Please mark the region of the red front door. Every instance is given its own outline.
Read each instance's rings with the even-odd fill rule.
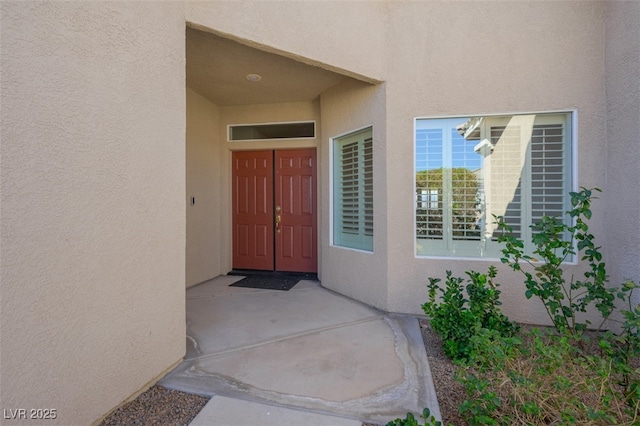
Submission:
[[[248,269],[302,272],[317,272],[316,155],[315,149],[233,152],[233,268],[238,269]]]
[[[273,270],[274,249],[273,196],[273,155],[271,151],[262,152],[234,152],[232,157],[233,165],[232,177],[233,227],[233,268],[238,269],[248,269]]]

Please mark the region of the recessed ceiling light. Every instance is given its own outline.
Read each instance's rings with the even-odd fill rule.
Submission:
[[[263,78],[258,74],[249,74],[245,77],[247,81],[252,82],[257,82],[261,80]]]

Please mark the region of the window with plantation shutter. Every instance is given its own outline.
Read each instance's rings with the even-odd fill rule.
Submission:
[[[567,155],[563,142],[564,136],[564,127],[560,124],[534,126],[531,142],[531,213],[533,222],[537,221],[543,216],[550,216],[561,217],[566,209],[566,198],[565,183]]]
[[[341,146],[341,156],[342,160],[340,168],[340,186],[342,206],[341,213],[341,232],[345,234],[358,235],[360,231],[360,210],[359,195],[360,191],[359,178],[359,166],[358,145],[357,141]]]
[[[373,250],[373,153],[372,133],[371,128],[334,139],[334,142],[334,244],[341,246],[371,251]]]
[[[571,127],[572,115],[568,113],[551,113],[416,120],[415,151],[415,167],[416,255],[476,257],[501,257],[494,216],[501,216],[512,229],[514,234],[529,244],[532,236],[530,226],[545,215],[567,220],[565,213],[569,208],[568,192],[572,190],[571,179]],[[533,247],[525,247],[530,253]],[[434,204],[434,193],[438,198]]]

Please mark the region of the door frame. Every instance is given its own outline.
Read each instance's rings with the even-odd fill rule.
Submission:
[[[231,261],[233,270],[257,270],[267,272],[288,272],[317,274],[319,263],[319,220],[318,210],[320,197],[318,191],[318,152],[317,147],[302,147],[298,148],[283,148],[240,150],[232,151],[231,162],[231,234],[232,256]],[[261,250],[271,257],[270,263],[263,258],[253,264],[251,259],[247,258],[240,260],[238,250],[240,246],[238,234],[236,211],[238,198],[247,198],[236,193],[237,178],[235,161],[239,158],[265,158],[264,153],[270,153],[268,164],[271,169],[269,176],[259,183],[260,187],[265,184],[271,187],[266,190],[269,198],[266,204],[268,211],[261,212],[265,220],[260,219],[261,226],[267,226],[266,231],[271,239],[271,246]],[[292,230],[293,226],[288,227],[290,231],[287,235],[287,227],[282,227],[282,233],[276,229],[276,219],[280,213],[283,225],[293,222],[299,223],[294,218],[302,218],[305,224],[311,224],[311,243],[306,244],[307,250],[301,249],[301,243],[296,244],[299,251],[308,253],[310,248],[312,260],[308,257],[296,260],[278,258],[283,255],[281,251],[285,246],[281,243],[285,233],[289,240],[300,239],[302,233],[309,234],[308,226],[298,227],[294,237]],[[297,211],[304,210],[301,206],[304,199],[311,203],[311,216],[291,213],[290,219],[286,219],[285,205],[279,206],[284,210],[277,213],[278,196],[282,197],[284,189],[277,185],[291,186],[297,185],[298,196]],[[296,185],[290,180],[279,181],[284,167],[275,163],[279,160],[288,160],[280,155],[287,152],[295,152],[300,155],[295,158],[304,166],[304,161],[309,161],[311,168],[310,175],[304,172],[309,171],[309,167],[297,167],[302,173],[295,174],[293,180],[297,180]],[[310,187],[311,196],[306,198],[300,188],[305,186]],[[244,241],[253,241],[254,246],[248,249],[253,250],[258,246],[255,238],[249,238]],[[300,261],[300,267],[288,267]],[[260,229],[255,234],[262,234],[264,230]],[[258,171],[254,176],[263,177]],[[310,153],[309,157],[303,156]],[[295,248],[288,251],[294,252]],[[245,256],[248,251],[244,250]]]

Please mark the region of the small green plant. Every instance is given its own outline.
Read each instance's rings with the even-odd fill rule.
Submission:
[[[637,283],[630,280],[622,285],[618,298],[626,302],[628,309],[621,309],[622,321],[620,321],[620,327],[622,331],[616,335],[609,331],[600,339],[599,344],[604,356],[610,357],[613,361],[612,365],[615,372],[621,376],[619,382],[631,405],[640,403],[640,369],[636,370],[631,366],[631,362],[640,357],[640,305],[633,306],[632,299],[632,292],[639,287]]]
[[[546,216],[532,226],[535,249],[532,256],[525,253],[524,242],[513,235],[511,227],[506,224],[502,217],[496,217],[498,226],[503,233],[497,240],[505,244],[501,261],[513,269],[524,273],[526,289],[525,294],[528,299],[535,296],[541,300],[549,317],[558,331],[567,331],[575,336],[581,335],[591,322],[578,322],[576,313],[585,312],[592,303],[602,316],[602,322],[595,329],[600,329],[615,309],[615,290],[606,286],[608,279],[600,248],[596,246],[587,222],[592,217],[591,204],[593,191],[601,191],[596,188],[590,190],[583,188],[578,192],[570,192],[572,209],[567,212],[573,224],[569,225],[554,217]],[[568,283],[563,270],[563,263],[576,255],[575,246],[582,255],[580,261],[587,261],[589,268],[583,275],[584,279],[574,280],[573,276]],[[527,264],[530,268],[523,268],[522,263]]]
[[[437,426],[442,426],[442,423],[435,418],[431,413],[429,408],[424,408],[421,417],[423,421],[422,425],[419,422],[411,412],[407,413],[405,419],[396,419],[386,424],[386,426]]]
[[[544,217],[532,226],[534,251],[530,254],[525,252],[525,243],[514,235],[502,219],[498,218],[498,227],[504,232],[499,240],[505,244],[502,262],[524,275],[526,298],[536,297],[541,300],[555,328],[543,332],[534,328],[523,334],[499,312],[499,292],[495,283],[496,270],[492,266],[487,274],[467,272],[469,279],[465,289],[462,278],[453,277],[448,270],[444,289],[439,287],[439,278],[429,278],[429,301],[421,306],[431,319],[431,327],[442,336],[445,353],[460,363],[456,377],[464,386],[469,398],[459,406],[460,412],[471,425],[507,425],[516,424],[539,425],[558,424],[569,425],[640,425],[640,306],[634,305],[632,295],[638,284],[632,281],[625,282],[621,287],[609,286],[605,263],[587,223],[591,216],[592,190],[583,189],[571,194],[572,209],[567,212],[572,224],[565,224],[556,218]],[[564,262],[575,257],[586,265],[586,271],[578,280],[564,271]],[[593,309],[600,313],[601,322],[594,327],[588,321],[580,322],[579,315]],[[604,324],[619,323],[618,334],[601,331]]]
[[[531,256],[524,252],[524,241],[514,237],[509,228],[500,217],[497,225],[505,232],[499,240],[505,243],[502,262],[524,274],[527,299],[535,296],[541,300],[556,330],[541,333],[536,328],[518,337],[507,338],[484,331],[473,336],[474,360],[458,372],[457,378],[464,385],[469,397],[458,409],[471,425],[495,425],[528,424],[533,425],[566,424],[594,425],[611,424],[640,425],[640,370],[637,366],[640,353],[640,307],[633,304],[631,294],[639,285],[629,280],[620,288],[609,286],[604,261],[587,224],[591,216],[592,190],[583,189],[571,195],[572,209],[567,212],[573,224],[569,226],[555,218],[545,217],[532,226],[534,250]],[[589,266],[581,279],[567,278],[563,262],[576,255]],[[577,314],[586,312],[593,306],[601,315],[602,322],[595,329],[596,333],[585,333],[590,323],[577,321]],[[618,334],[599,332],[606,321],[618,321],[622,331]],[[615,302],[626,302],[626,309],[618,309]]]
[[[468,422],[470,426],[491,425],[496,425],[507,424],[508,418],[504,418],[505,422],[498,422],[496,414],[501,406],[502,402],[498,394],[489,386],[491,382],[487,378],[471,373],[467,373],[464,377],[462,375],[457,379],[463,383],[468,394],[472,398],[464,401],[459,407],[459,411]]]
[[[557,331],[571,335],[579,346],[586,344],[582,334],[592,324],[588,321],[582,322],[577,321],[577,314],[586,312],[589,306],[593,305],[601,315],[601,323],[593,329],[599,332],[608,320],[619,322],[622,331],[618,336],[608,331],[598,342],[605,356],[611,359],[614,373],[621,375],[621,385],[633,405],[640,400],[640,384],[628,362],[633,358],[640,356],[640,307],[632,305],[632,293],[638,286],[634,281],[628,281],[620,287],[608,286],[608,277],[600,249],[595,243],[587,222],[592,217],[591,206],[594,191],[600,192],[599,188],[589,189],[582,188],[579,192],[570,192],[572,209],[566,213],[574,224],[568,225],[555,218],[545,216],[531,227],[534,231],[533,242],[536,248],[533,252],[539,259],[524,253],[524,243],[513,236],[510,228],[498,217],[498,227],[505,232],[498,240],[505,243],[502,261],[513,269],[524,273],[527,299],[536,296],[541,300]],[[581,254],[580,260],[588,263],[588,268],[581,279],[567,282],[562,263],[570,257]],[[627,309],[619,309],[622,321],[613,318],[612,314],[617,311],[616,301],[627,304]],[[528,264],[533,273],[522,269],[521,262]]]
[[[439,286],[440,278],[429,278],[428,291],[429,300],[421,306],[430,319],[430,325],[441,337],[445,354],[456,362],[468,362],[474,358],[475,348],[473,337],[484,329],[494,330],[501,336],[511,336],[518,330],[518,326],[510,321],[499,309],[500,302],[498,284],[493,281],[497,274],[497,269],[492,265],[486,274],[482,274],[472,271],[467,272],[469,279],[466,286],[467,299],[464,293],[463,279],[459,277],[453,277],[451,271],[446,271],[446,281],[444,289]]]
[[[509,425],[513,424],[544,425],[552,424],[593,425],[611,424],[630,425],[639,424],[640,406],[634,390],[625,393],[621,385],[621,375],[616,370],[616,363],[609,357],[585,353],[575,345],[575,340],[569,335],[550,332],[544,333],[534,328],[523,335],[519,342],[506,338],[493,339],[478,347],[478,358],[484,363],[466,366],[458,371],[457,378],[464,386],[469,398],[460,405],[459,411],[471,425]],[[638,370],[631,373],[631,380],[637,383]]]

